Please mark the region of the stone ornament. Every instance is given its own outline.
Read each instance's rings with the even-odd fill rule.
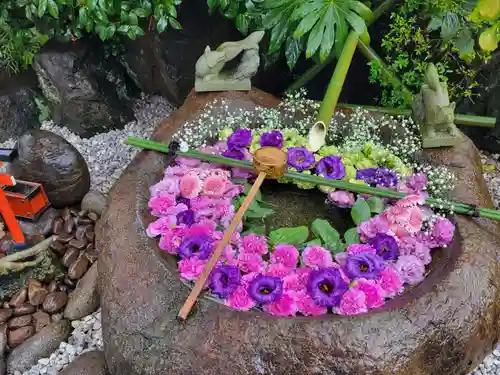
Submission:
[[[195,91],[200,92],[223,91],[246,91],[251,89],[251,78],[255,75],[258,70],[260,62],[259,51],[259,43],[262,39],[264,35],[264,31],[256,31],[243,40],[232,42],[226,42],[222,44],[215,50],[211,50],[210,46],[207,46],[204,53],[198,60],[195,66]],[[241,55],[241,58],[237,66],[233,69],[224,69],[227,63]]]
[[[447,86],[446,82],[440,82],[438,73],[435,65],[431,63],[428,67],[425,77],[425,84],[421,87],[421,92],[414,97],[413,104],[413,115],[414,119],[420,126],[422,137],[422,148],[434,148],[450,146],[456,146],[460,140],[459,132],[454,123],[455,102],[450,103]]]

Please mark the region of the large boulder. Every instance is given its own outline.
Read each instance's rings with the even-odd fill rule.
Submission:
[[[11,138],[17,137],[26,131],[34,128],[39,127],[38,110],[34,100],[35,94],[31,89],[24,87],[20,87],[4,92],[0,91],[0,142],[3,142]]]
[[[59,135],[45,130],[32,130],[19,137],[18,144],[18,156],[11,165],[12,172],[16,179],[37,182],[42,184],[50,202],[54,207],[59,208],[72,205],[81,201],[90,188],[90,176],[88,167],[83,157],[76,148]]]
[[[156,239],[147,238],[146,229],[152,218],[148,210],[149,186],[159,180],[170,160],[160,153],[144,150],[135,158],[111,192],[108,208],[102,219],[97,235],[97,245],[99,252],[99,280],[106,362],[111,375],[195,374],[276,375],[407,375],[464,374],[481,360],[490,351],[500,335],[499,285],[500,275],[498,268],[500,241],[498,225],[484,220],[462,217],[457,217],[458,234],[454,246],[442,252],[448,257],[421,284],[390,302],[382,310],[356,317],[278,318],[262,313],[234,311],[212,300],[200,298],[192,315],[185,324],[178,322],[177,315],[190,289],[179,280],[177,268],[159,253]],[[481,165],[475,148],[469,138],[463,137],[456,148],[433,151],[427,156],[435,162],[450,166],[458,176],[456,198],[481,206],[492,207],[481,172]],[[279,100],[254,90],[248,93],[226,93],[190,96],[183,107],[160,125],[154,136],[155,140],[168,142],[173,132],[186,122],[191,121],[202,114],[204,105],[216,99],[224,99],[224,106],[251,108],[257,105],[276,106]]]
[[[127,86],[124,78],[116,68],[120,64],[105,64],[106,59],[100,50],[101,46],[91,43],[86,44],[82,42],[69,50],[47,49],[36,55],[33,65],[37,73],[39,84],[47,100],[51,109],[52,118],[56,124],[67,127],[79,136],[88,137],[117,128],[121,128],[128,122],[134,119],[131,102],[126,94]]]

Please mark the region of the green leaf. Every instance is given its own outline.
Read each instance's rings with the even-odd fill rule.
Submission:
[[[275,212],[274,210],[267,208],[262,207],[258,207],[253,209],[250,209],[246,211],[244,216],[245,218],[254,219],[263,219],[274,214]]]
[[[280,10],[282,9],[274,9],[266,14],[263,18],[263,27],[268,30],[274,27],[283,20],[284,16],[282,11]]]
[[[120,33],[125,34],[127,34],[130,29],[130,26],[128,25],[121,25],[118,29],[117,31]]]
[[[323,219],[315,219],[311,225],[311,229],[314,235],[322,240],[326,248],[331,248],[335,247],[340,240],[340,236],[338,232],[334,229],[328,221]]]
[[[438,30],[442,26],[443,22],[441,18],[439,17],[433,17],[426,28],[430,31]]]
[[[371,217],[371,213],[370,208],[368,204],[364,199],[360,198],[358,198],[358,199],[354,205],[351,210],[351,216],[355,224],[358,225],[363,222],[369,220]]]
[[[157,23],[157,31],[161,33],[165,31],[165,30],[168,26],[168,19],[163,17],[164,18],[160,18]]]
[[[454,45],[459,51],[459,55],[462,59],[463,58],[472,53],[474,53],[474,39],[472,38],[472,34],[470,30],[468,29],[464,29],[459,32],[459,33],[456,40],[454,41]]]
[[[442,22],[441,31],[440,35],[443,40],[450,40],[454,37],[455,37],[458,31],[460,25],[460,21],[458,17],[455,13],[449,12],[447,12],[444,17]]]
[[[173,18],[169,18],[169,22],[172,28],[176,29],[177,30],[182,30],[182,26],[177,20]]]
[[[374,15],[370,8],[366,6],[366,5],[359,1],[350,1],[349,4],[350,9],[354,10],[360,16],[367,22],[371,22],[374,16]]]
[[[246,14],[239,14],[236,18],[235,23],[236,27],[242,34],[246,35],[248,32],[249,22],[247,17]]]
[[[385,207],[384,203],[380,198],[376,197],[371,197],[366,200],[371,212],[374,213],[379,214],[383,212]]]
[[[47,0],[39,0],[38,5],[37,13],[38,17],[39,18],[40,18],[44,15],[47,8],[48,2]]]
[[[278,52],[286,38],[288,24],[288,20],[285,18],[283,18],[280,23],[279,23],[272,29],[269,48],[268,53],[271,54]]]
[[[169,2],[167,4],[167,10],[170,16],[174,18],[177,18],[177,10],[173,4]]]
[[[295,39],[288,37],[285,43],[285,54],[286,60],[290,70],[294,70],[293,69],[301,54],[303,49],[303,38]]]
[[[131,11],[133,12],[130,12],[134,14],[138,17],[141,18],[145,18],[149,16],[150,15],[150,11],[147,9],[141,8],[137,8]]]
[[[251,233],[253,233],[259,235],[265,235],[266,233],[266,229],[265,225],[261,225],[259,226],[252,226],[243,232],[242,231],[242,235],[247,235]]]
[[[290,21],[296,21],[301,20],[306,16],[312,12],[313,12],[317,11],[319,7],[317,3],[315,2],[306,2],[295,9],[290,17]]]
[[[358,231],[357,233],[357,228],[352,228],[348,230],[347,230],[344,235],[344,238],[347,246],[354,244],[360,243],[360,237]]]
[[[96,16],[100,21],[104,23],[108,23],[109,21],[107,15],[103,9],[99,8],[97,8],[95,12]]]
[[[316,52],[320,46],[322,41],[325,28],[324,17],[314,26],[314,27],[311,31],[308,38],[306,50],[306,58],[311,58]]]
[[[341,17],[337,19],[336,25],[335,40],[334,47],[336,56],[339,57],[343,49],[346,39],[348,35],[348,25],[345,19]]]
[[[79,16],[78,20],[80,24],[80,25],[84,26],[88,24],[89,21],[88,12],[87,8],[83,7],[82,6],[79,10]]]
[[[207,0],[207,2],[209,9],[214,9],[217,5],[218,1],[216,0]]]
[[[48,0],[47,6],[48,6],[49,13],[53,18],[58,19],[59,17],[59,8],[55,0]]]
[[[320,246],[322,245],[322,241],[320,239],[316,238],[312,240],[304,243],[305,244],[302,244],[301,248],[304,248],[310,246]]]
[[[325,29],[322,40],[320,48],[320,62],[323,63],[327,58],[330,54],[335,40],[335,20],[334,11],[332,7],[328,7],[324,16],[325,22]]]
[[[301,227],[289,228],[283,228],[272,231],[269,235],[269,239],[270,243],[274,246],[280,244],[290,244],[298,246],[306,241],[309,235],[309,229],[305,226],[299,226]]]
[[[245,181],[244,184],[244,195],[248,195],[248,194],[252,187],[252,184],[249,183]],[[260,192],[260,188],[255,195],[254,198],[257,201],[262,202],[263,200],[261,190]]]
[[[309,14],[299,23],[299,24],[293,35],[294,38],[296,39],[304,35],[312,29],[318,21],[320,16],[320,12],[314,12]]]
[[[345,13],[345,18],[351,26],[357,33],[361,34],[365,32],[366,26],[365,21],[360,16],[353,12],[349,11]]]

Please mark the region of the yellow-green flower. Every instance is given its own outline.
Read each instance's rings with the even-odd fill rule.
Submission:
[[[315,184],[301,181],[295,181],[293,182],[297,185],[296,186],[302,189],[313,189],[317,186]],[[307,170],[305,171],[303,171],[302,174],[306,174],[311,175],[311,172]]]
[[[331,145],[329,146],[324,146],[318,151],[319,155],[324,156],[336,156],[340,155],[340,152],[336,146]]]
[[[227,128],[224,128],[219,132],[218,137],[219,140],[227,140],[232,133],[233,133],[233,129],[229,127],[225,127]]]

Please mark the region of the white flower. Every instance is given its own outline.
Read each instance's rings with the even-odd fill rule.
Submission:
[[[180,144],[180,151],[183,152],[187,152],[189,150],[189,146],[186,141],[181,141]]]

